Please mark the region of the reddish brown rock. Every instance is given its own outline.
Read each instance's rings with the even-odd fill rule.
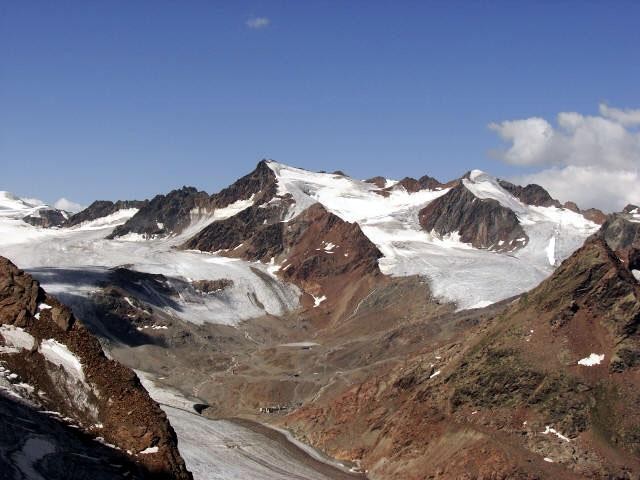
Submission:
[[[103,438],[123,451],[130,451],[133,460],[144,467],[150,478],[165,479],[192,479],[177,449],[177,438],[165,415],[156,402],[151,399],[133,371],[106,357],[97,339],[76,319],[68,308],[42,290],[36,280],[16,267],[7,259],[0,257],[0,323],[20,326],[35,339],[34,350],[0,354],[3,360],[21,379],[34,387],[36,392],[42,392],[37,400],[50,410],[54,410],[73,419],[89,433]],[[72,373],[48,361],[39,350],[44,340],[62,344],[80,361],[82,372]],[[158,453],[143,455],[136,454],[150,447],[158,447]],[[98,423],[103,427],[95,430]]]

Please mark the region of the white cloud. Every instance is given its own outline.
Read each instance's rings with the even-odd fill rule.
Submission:
[[[544,186],[552,196],[561,202],[574,201],[582,208],[597,207],[607,212],[620,210],[629,203],[640,205],[640,175],[638,171],[628,170],[613,170],[605,167],[591,166],[573,166],[554,167],[531,174],[517,176],[509,179],[515,183],[523,185],[534,183]]]
[[[58,209],[67,211],[72,213],[76,213],[80,211],[85,208],[79,204],[69,200],[63,197],[56,201],[53,206]]]
[[[246,23],[247,26],[252,29],[259,29],[266,28],[271,23],[269,18],[265,17],[252,17],[247,20]]]
[[[599,105],[600,114],[604,117],[609,118],[623,125],[631,126],[636,125],[640,125],[640,109],[618,109],[610,107],[603,103]]]
[[[560,112],[555,127],[545,119],[535,117],[489,124],[489,128],[497,133],[507,144],[505,148],[491,152],[494,156],[507,163],[519,166],[539,166],[547,169],[531,174],[520,176],[519,182],[539,183],[549,190],[552,195],[562,201],[574,200],[583,208],[594,206],[607,210],[618,210],[628,203],[640,203],[640,195],[638,186],[640,163],[640,133],[636,127],[640,125],[640,110],[623,110],[600,104],[600,116],[587,116],[574,112]]]

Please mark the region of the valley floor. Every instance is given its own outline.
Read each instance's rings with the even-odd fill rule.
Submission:
[[[226,480],[234,478],[249,478],[253,480],[329,480],[366,479],[364,475],[350,473],[344,466],[341,470],[334,462],[323,461],[320,453],[309,454],[310,447],[302,448],[291,442],[282,433],[246,420],[213,420],[197,413],[192,408],[193,402],[176,392],[161,388],[154,382],[148,374],[137,372],[143,383],[154,399],[159,402],[168,417],[178,436],[180,451],[195,480]]]

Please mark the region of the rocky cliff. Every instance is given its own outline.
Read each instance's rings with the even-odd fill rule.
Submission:
[[[191,479],[178,450],[176,436],[165,415],[144,389],[133,371],[106,357],[97,339],[77,320],[69,309],[42,289],[37,281],[0,256],[0,360],[5,378],[22,385],[22,396],[45,410],[55,411],[72,422],[90,438],[95,437],[127,454],[130,461],[140,465],[148,478],[169,479]]]
[[[472,244],[474,247],[502,251],[523,247],[528,240],[527,236],[513,211],[503,206],[496,200],[479,198],[466,188],[461,181],[444,195],[434,200],[419,212],[420,225],[428,232],[434,232],[440,236],[456,234],[462,242]]]
[[[185,187],[173,191],[166,195],[159,195],[155,197],[123,225],[116,228],[109,238],[115,238],[132,232],[146,237],[172,235],[179,234],[194,221],[200,218],[214,216],[216,209],[223,209],[239,201],[250,201],[254,205],[260,205],[266,203],[276,195],[277,183],[272,170],[267,166],[267,162],[263,159],[252,172],[239,179],[228,187],[215,194],[210,195],[203,191],[199,191],[193,187]]]

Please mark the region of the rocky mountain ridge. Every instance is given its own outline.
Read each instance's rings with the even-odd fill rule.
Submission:
[[[68,418],[83,431],[127,453],[131,462],[141,465],[146,478],[191,479],[177,448],[177,439],[163,412],[149,396],[131,370],[106,357],[96,338],[78,321],[70,310],[42,289],[37,281],[0,256],[0,335],[2,339],[0,354],[4,377],[17,383],[17,393],[44,409],[59,412],[62,417]]]

